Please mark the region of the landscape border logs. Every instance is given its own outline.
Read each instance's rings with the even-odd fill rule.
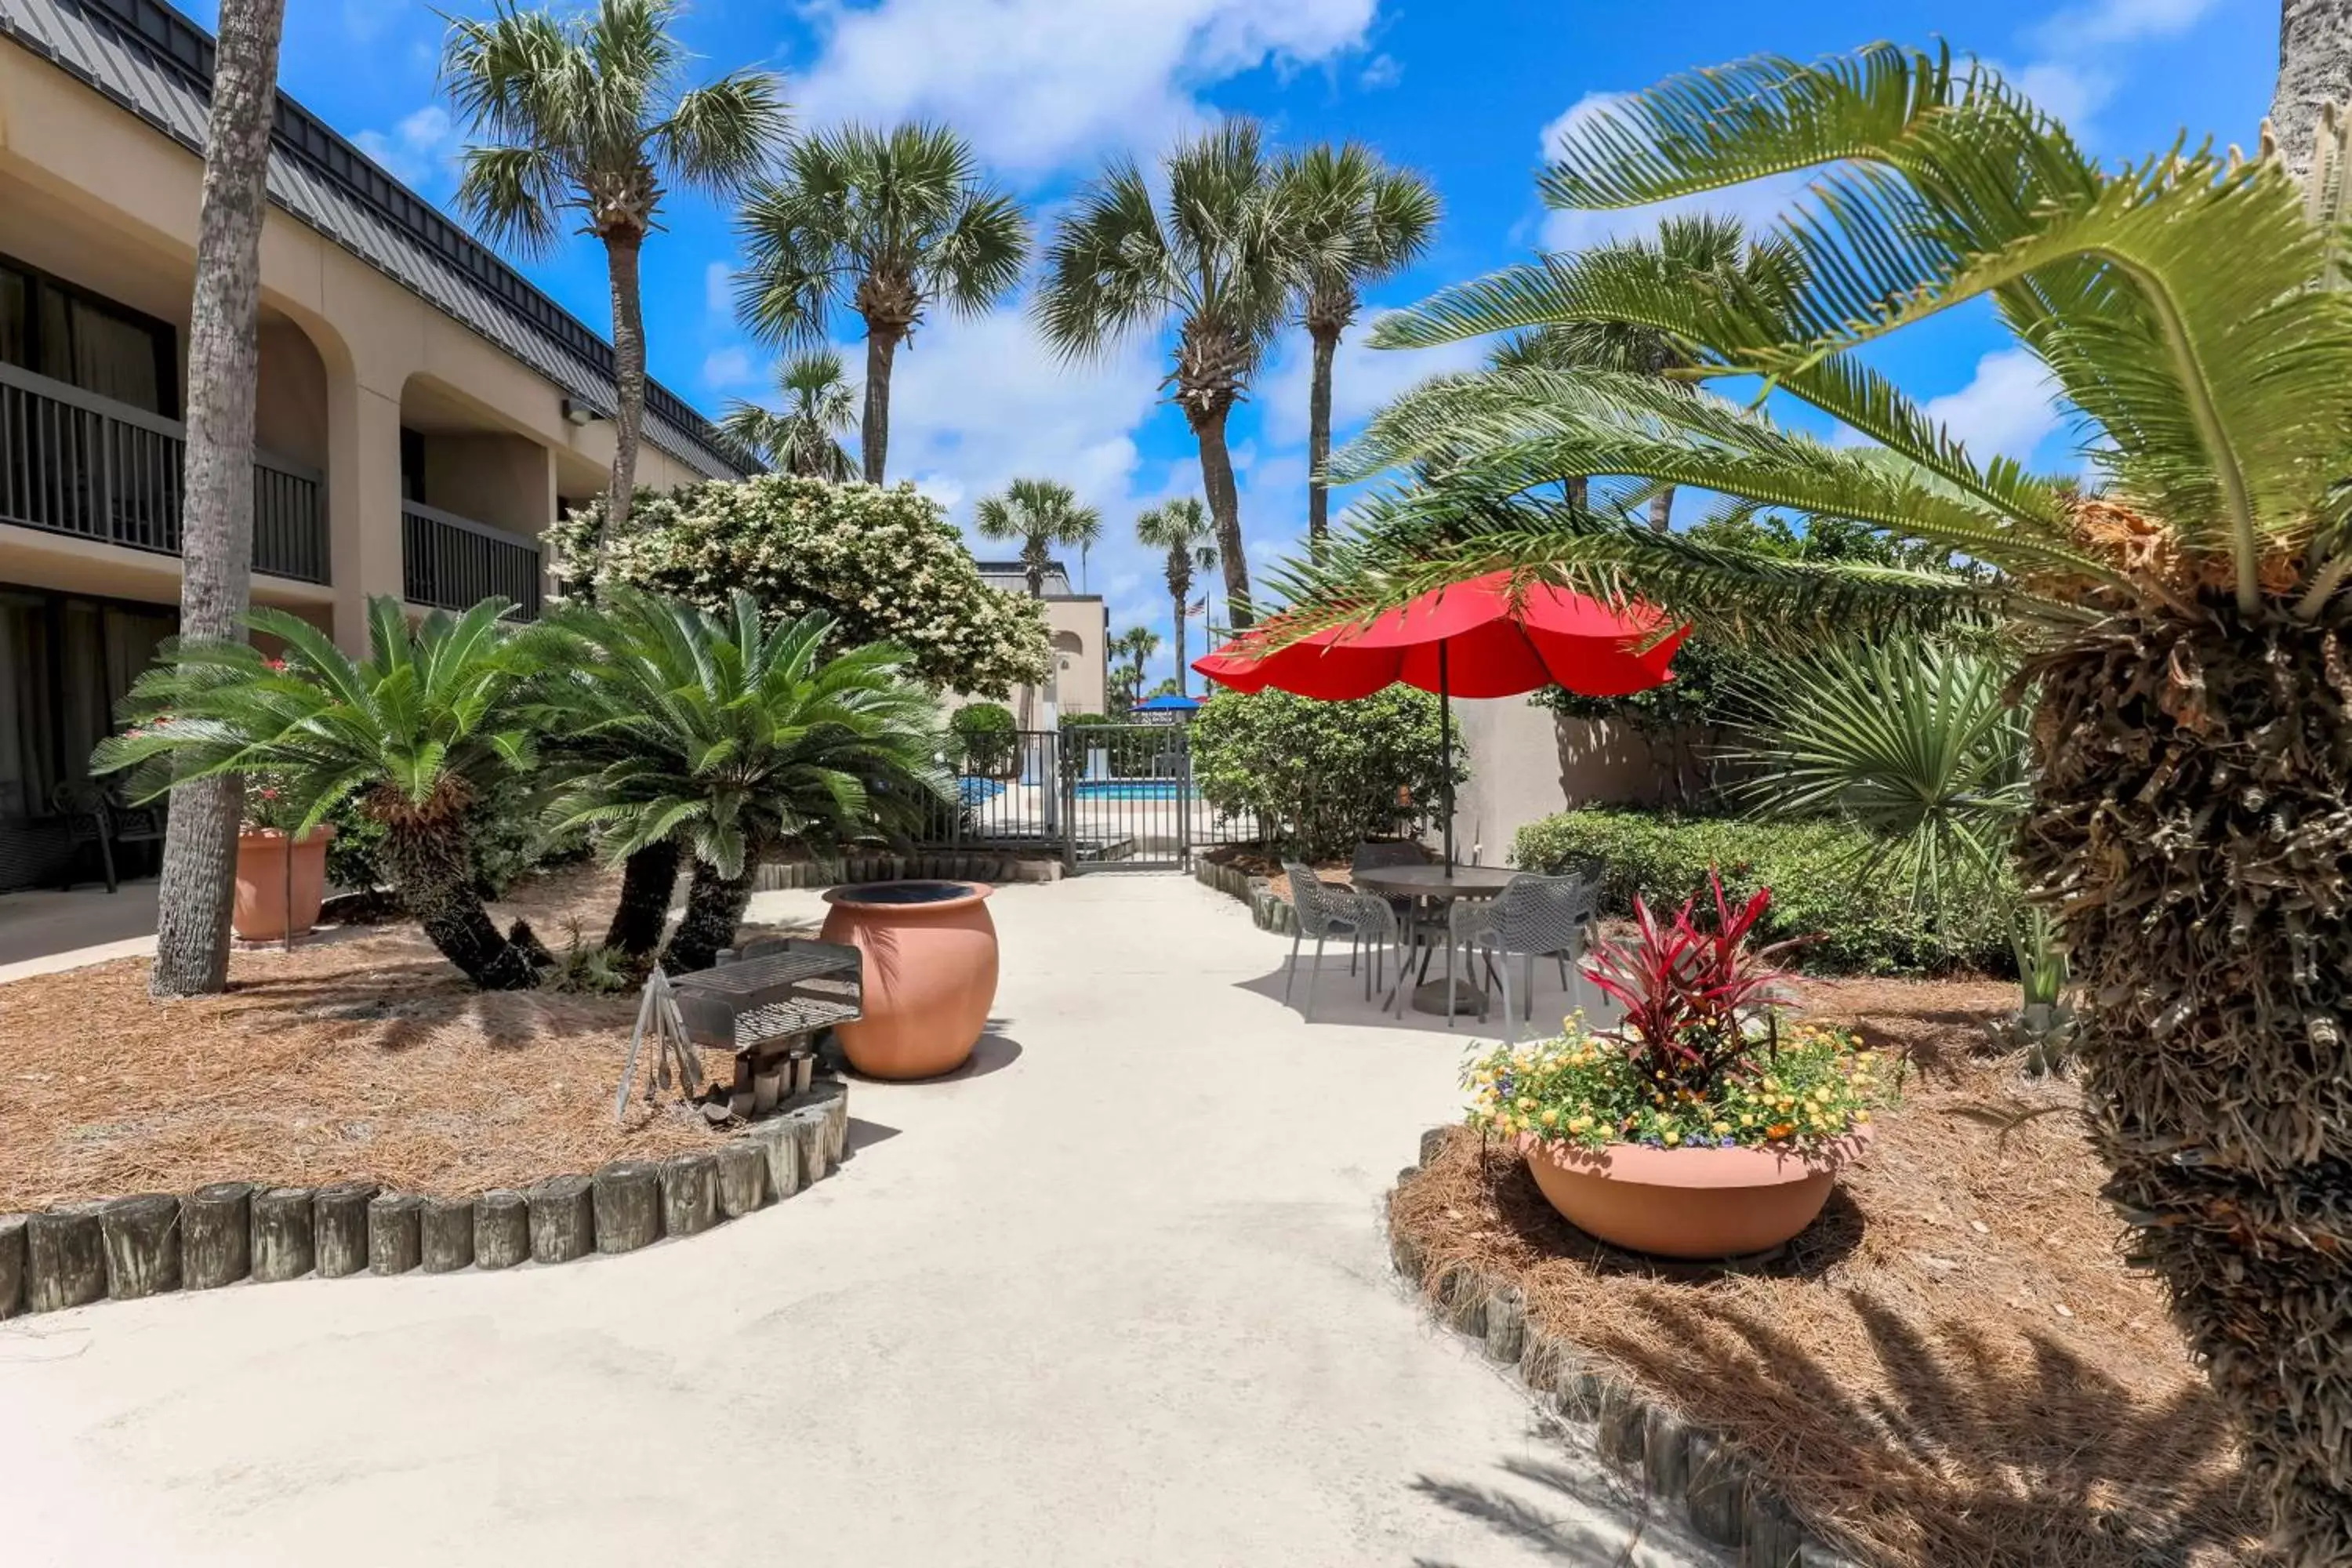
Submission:
[[[672,1155],[660,1163],[664,1230],[669,1236],[679,1237],[697,1235],[718,1224],[716,1155],[704,1151]]]
[[[370,1264],[369,1205],[380,1189],[376,1184],[357,1182],[334,1184],[316,1189],[314,1206],[315,1269],[321,1278],[344,1278],[363,1272]]]
[[[416,1194],[386,1192],[375,1196],[368,1205],[369,1261],[372,1273],[383,1276],[398,1275],[416,1268],[421,1258],[420,1220],[424,1199]]]
[[[251,1183],[224,1182],[204,1185],[181,1199],[182,1283],[190,1290],[215,1289],[247,1278],[251,1271],[252,1251],[251,1200],[256,1190]]]
[[[0,1215],[0,1321],[15,1316],[24,1311],[26,1268],[26,1215]]]
[[[421,1266],[426,1273],[444,1273],[462,1269],[473,1263],[475,1257],[475,1204],[473,1200],[428,1197],[422,1202],[419,1225]]]
[[[593,1176],[595,1241],[597,1251],[613,1254],[634,1250],[660,1239],[663,1234],[663,1209],[660,1168],[652,1162],[624,1160],[608,1163]]]
[[[170,1194],[142,1194],[105,1201],[100,1214],[109,1296],[116,1300],[134,1300],[179,1289],[182,1279],[180,1198]]]
[[[531,1254],[533,1260],[543,1264],[569,1262],[587,1254],[594,1246],[593,1184],[587,1176],[568,1174],[548,1178],[524,1190],[529,1204]]]
[[[26,1300],[28,1311],[61,1310],[103,1299],[107,1286],[105,1254],[97,1203],[83,1203],[59,1206],[27,1217]]]
[[[255,1192],[251,1198],[251,1278],[257,1282],[275,1282],[295,1279],[310,1272],[316,1264],[314,1190],[304,1187],[272,1187]]]
[[[716,1150],[719,1208],[726,1218],[737,1218],[768,1205],[769,1198],[767,1152],[758,1142],[737,1137]]]
[[[506,1268],[520,1263],[531,1257],[529,1202],[520,1190],[496,1189],[483,1193],[474,1206],[474,1252],[477,1267],[486,1269]]]

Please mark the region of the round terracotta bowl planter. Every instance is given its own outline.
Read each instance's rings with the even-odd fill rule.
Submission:
[[[967,1061],[985,1026],[995,994],[999,963],[997,935],[985,901],[992,889],[979,883],[905,880],[833,889],[823,896],[831,908],[822,927],[822,940],[856,946],[863,954],[863,1018],[835,1030],[850,1067],[870,1077],[896,1079],[929,1078],[951,1071]]]
[[[324,824],[294,842],[281,830],[247,827],[239,832],[232,922],[235,934],[240,939],[257,942],[278,940],[311,931],[319,917],[324,898],[326,846],[336,830]],[[288,860],[290,853],[292,863],[289,881]]]
[[[1675,1258],[1719,1259],[1764,1251],[1792,1239],[1814,1221],[1823,1207],[1839,1173],[1867,1143],[1870,1129],[1864,1125],[1823,1151],[1801,1152],[1765,1148],[1658,1148],[1617,1142],[1599,1151],[1519,1135],[1520,1147],[1538,1186],[1558,1212],[1585,1233],[1628,1250]]]

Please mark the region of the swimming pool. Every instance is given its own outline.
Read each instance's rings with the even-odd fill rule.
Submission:
[[[1173,780],[1084,780],[1075,783],[1075,793],[1080,800],[1139,801],[1169,801],[1197,798],[1197,792]]]

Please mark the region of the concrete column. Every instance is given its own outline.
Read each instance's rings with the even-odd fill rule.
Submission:
[[[337,643],[351,653],[363,654],[367,639],[366,601],[373,595],[403,593],[400,512],[400,405],[397,383],[388,392],[370,384],[363,367],[355,373],[331,371],[328,379],[328,498]]]

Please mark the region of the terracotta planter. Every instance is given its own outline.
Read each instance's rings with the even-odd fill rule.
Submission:
[[[323,825],[291,845],[290,921],[289,917],[289,836],[280,830],[247,827],[240,831],[236,871],[236,880],[232,922],[236,936],[246,941],[273,941],[310,931],[318,921],[325,892],[325,851],[335,828]]]
[[[1555,1209],[1582,1231],[1632,1251],[1678,1258],[1721,1258],[1764,1251],[1795,1237],[1819,1216],[1839,1173],[1867,1143],[1870,1129],[1864,1125],[1822,1152],[1800,1152],[1764,1148],[1653,1148],[1637,1144],[1612,1144],[1601,1151],[1540,1141],[1523,1133],[1519,1142],[1531,1174]]]
[[[998,972],[998,940],[985,900],[992,890],[984,885],[960,882],[906,880],[834,889],[823,895],[831,907],[822,930],[823,940],[856,946],[864,956],[864,1017],[835,1031],[848,1061],[858,1072],[882,1079],[921,1079],[950,1072],[966,1062],[984,1026],[994,998]]]

